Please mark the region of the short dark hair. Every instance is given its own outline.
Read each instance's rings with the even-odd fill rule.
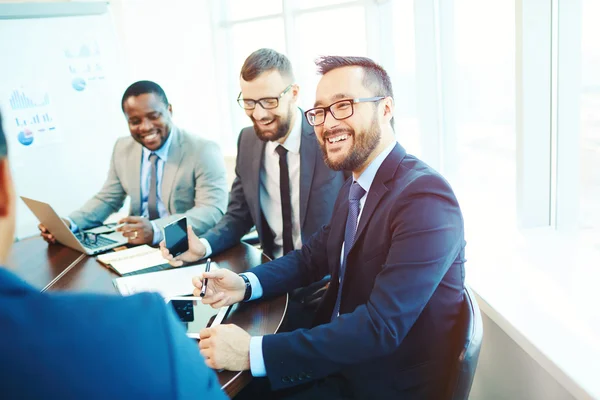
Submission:
[[[0,159],[3,159],[7,157],[8,153],[7,143],[6,140],[2,125],[2,117],[0,112]]]
[[[393,94],[393,90],[390,77],[383,67],[376,63],[371,59],[366,57],[346,56],[324,56],[314,60],[317,67],[317,72],[322,75],[339,68],[350,66],[355,66],[360,67],[364,70],[363,85],[372,91],[374,96],[382,96],[394,98]],[[394,121],[392,117],[391,126],[394,127]]]
[[[277,70],[282,77],[291,79],[292,81],[295,80],[291,63],[286,56],[272,49],[262,48],[255,51],[247,57],[241,69],[240,76],[246,81],[251,81],[255,79],[260,75],[265,72],[273,70]]]
[[[141,80],[143,81],[138,81],[130,85],[125,91],[122,98],[122,109],[124,112],[124,104],[128,98],[134,96],[138,96],[144,94],[153,93],[159,97],[166,107],[168,107],[169,103],[166,95],[164,91],[161,86],[154,82],[146,80]]]

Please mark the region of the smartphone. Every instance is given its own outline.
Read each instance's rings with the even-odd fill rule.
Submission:
[[[164,240],[165,238],[165,244],[171,255],[176,256],[188,250],[187,221],[186,217],[183,217],[165,226],[163,230]]]
[[[181,322],[184,326],[188,337],[199,339],[199,332],[206,327],[219,325],[226,316],[230,308],[229,306],[216,309],[201,302],[202,298],[198,297],[173,297],[166,300],[167,304],[170,304]]]

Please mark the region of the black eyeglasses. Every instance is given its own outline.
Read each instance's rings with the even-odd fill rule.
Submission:
[[[98,235],[99,234],[81,231],[76,234],[76,235],[80,242],[85,245],[94,245],[97,243],[97,239]]]
[[[352,116],[354,111],[353,103],[376,102],[386,98],[383,96],[379,96],[377,97],[347,99],[341,100],[333,103],[327,107],[316,107],[305,112],[306,119],[310,125],[315,126],[322,125],[325,121],[326,113],[329,111],[336,120],[341,120],[346,119]]]
[[[242,92],[238,96],[237,101],[240,106],[241,107],[246,110],[251,110],[255,109],[257,103],[260,104],[263,109],[273,109],[277,108],[279,104],[279,100],[290,90],[293,84],[289,84],[284,90],[278,97],[269,97],[258,99],[260,100],[246,99],[242,98]]]

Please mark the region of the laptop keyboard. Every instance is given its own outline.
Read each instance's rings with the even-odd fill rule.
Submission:
[[[117,243],[117,241],[100,236],[98,236],[95,243],[89,240],[80,241],[85,247],[93,250],[99,248]]]

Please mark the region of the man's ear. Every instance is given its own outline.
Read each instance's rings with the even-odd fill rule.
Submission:
[[[172,105],[170,104],[169,103],[167,108],[170,115],[172,116]]]
[[[11,191],[10,184],[11,186],[10,172],[7,158],[2,158],[0,161],[0,218],[4,218],[8,216],[9,212]]]
[[[394,102],[392,98],[391,97],[387,97],[383,99],[384,109],[384,116],[387,120],[391,120],[393,118],[394,114]]]
[[[293,102],[297,102],[300,88],[299,89],[299,85],[295,84],[294,83],[291,89],[290,89],[292,93],[292,100]]]

